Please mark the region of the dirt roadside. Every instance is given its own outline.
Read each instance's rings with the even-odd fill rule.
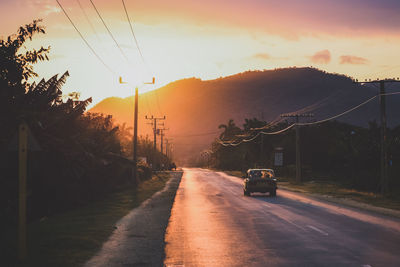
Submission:
[[[103,245],[99,252],[84,265],[85,267],[112,266],[162,266],[164,257],[164,235],[169,219],[172,206],[183,172],[171,172],[172,177],[167,183],[163,190],[158,192],[117,222],[115,231]]]
[[[340,198],[328,195],[324,195],[320,194],[304,192],[300,191],[299,190],[290,188],[290,186],[280,185],[279,184],[279,188],[285,190],[306,195],[316,199],[334,203],[349,207],[361,209],[366,211],[373,212],[379,214],[393,217],[400,218],[400,211],[392,209],[380,207],[361,202],[346,198]]]

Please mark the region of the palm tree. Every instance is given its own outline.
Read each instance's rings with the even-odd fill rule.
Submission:
[[[220,139],[223,140],[231,140],[237,136],[235,135],[241,134],[242,130],[238,127],[235,124],[233,119],[230,119],[226,125],[224,124],[219,125],[218,128],[220,129],[224,129],[224,130],[220,135]]]
[[[253,128],[260,128],[267,125],[268,124],[264,121],[261,121],[256,118],[252,118],[254,119],[245,119],[245,123],[243,125],[245,131],[248,131]]]

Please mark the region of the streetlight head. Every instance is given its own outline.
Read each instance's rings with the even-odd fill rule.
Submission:
[[[119,83],[122,84],[126,84],[126,82],[123,82],[121,75],[119,78]]]
[[[145,83],[143,84],[155,84],[155,77],[153,77],[151,82]]]

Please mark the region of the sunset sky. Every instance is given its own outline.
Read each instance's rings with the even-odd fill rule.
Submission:
[[[400,77],[400,0],[211,0],[194,1],[184,0],[125,0],[146,65],[142,62],[135,44],[120,0],[93,0],[112,33],[129,60],[125,60],[95,12],[89,0],[59,0],[78,28],[102,59],[116,74],[109,72],[89,50],[60,9],[55,0],[0,0],[1,25],[0,36],[4,38],[16,32],[18,26],[31,22],[34,18],[42,18],[48,33],[35,39],[28,47],[51,46],[51,60],[37,65],[35,69],[44,78],[69,70],[71,76],[65,87],[66,92],[77,91],[84,97],[93,96],[95,103],[109,96],[127,96],[132,94],[130,87],[118,85],[118,76],[122,76],[134,85],[149,81],[154,74],[157,82],[155,86],[142,86],[143,91],[159,87],[177,79],[192,77],[211,79],[249,70],[299,66],[312,66],[331,72],[346,74],[359,79],[372,78]],[[84,11],[80,8],[79,1]]]

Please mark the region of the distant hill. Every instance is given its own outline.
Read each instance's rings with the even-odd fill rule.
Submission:
[[[312,68],[287,68],[283,69],[260,71],[250,71],[218,79],[204,81],[194,78],[179,80],[171,83],[154,91],[140,95],[139,117],[139,134],[148,135],[152,138],[151,126],[145,124],[151,122],[144,119],[144,115],[167,115],[166,125],[169,129],[167,136],[173,138],[175,157],[180,163],[184,163],[201,151],[208,148],[210,143],[219,135],[218,125],[225,123],[232,118],[238,126],[242,126],[244,119],[256,117],[267,121],[272,121],[282,113],[297,112],[311,112],[315,115],[314,120],[320,120],[342,112],[356,105],[377,94],[379,88],[362,86],[353,83],[350,78],[342,75],[328,73]],[[132,124],[133,116],[133,97],[123,98],[112,97],[105,99],[89,111],[113,115],[117,122]],[[379,111],[378,100],[374,100],[361,108],[338,119],[356,125],[367,126],[369,121],[379,121]],[[400,111],[397,107],[400,103],[400,96],[392,96],[387,99],[388,113],[388,126],[398,125],[400,121]],[[392,85],[387,91],[392,91],[396,89]]]

